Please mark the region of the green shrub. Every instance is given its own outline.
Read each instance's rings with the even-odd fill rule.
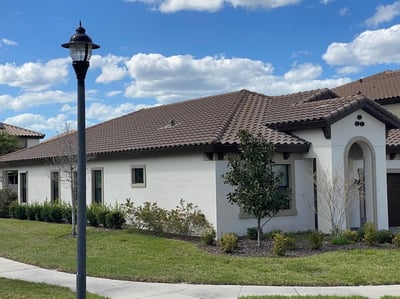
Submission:
[[[396,245],[396,247],[400,248],[400,232],[398,233],[394,236],[394,237],[392,241],[392,243]]]
[[[247,228],[247,238],[251,240],[257,240],[258,238],[257,227],[249,227],[251,228]]]
[[[33,205],[27,205],[26,208],[26,212],[27,220],[33,221],[36,220],[35,215],[35,210]]]
[[[321,248],[323,243],[324,234],[322,232],[318,231],[313,231],[310,235],[310,248],[313,250],[317,250]]]
[[[43,217],[42,216],[42,212],[43,206],[37,203],[36,203],[32,205],[30,205],[30,207],[33,211],[35,220],[38,221],[44,221]]]
[[[27,211],[27,207],[25,204],[20,204],[17,202],[13,202],[10,206],[10,212],[13,218],[21,220],[26,220],[27,218],[26,209]]]
[[[357,231],[351,230],[346,230],[342,232],[341,231],[341,235],[348,240],[352,242],[356,242],[360,239],[359,238]]]
[[[238,237],[236,234],[232,233],[225,233],[221,238],[219,244],[220,249],[227,253],[230,253],[237,249],[238,245]]]
[[[216,233],[214,229],[211,227],[207,229],[203,231],[203,232],[201,235],[201,240],[202,244],[207,245],[213,245],[215,242]]]
[[[123,210],[128,224],[139,230],[146,230],[158,233],[169,233],[183,235],[187,236],[192,235],[201,236],[201,233],[210,226],[203,213],[196,206],[191,203],[187,203],[181,198],[180,203],[175,209],[167,210],[159,207],[157,203],[146,202],[141,206],[135,207],[133,203],[128,198],[123,206]]]
[[[359,228],[358,228],[356,232],[357,232],[358,238],[357,242],[358,241],[363,241],[365,237],[365,228],[364,226]]]
[[[186,203],[182,198],[179,205],[175,209],[171,210],[166,213],[165,225],[164,230],[167,232],[186,236],[191,235],[199,235],[202,230],[209,225],[203,214],[199,211],[197,206],[192,203]]]
[[[263,235],[266,240],[273,240],[275,235],[275,234],[279,233],[283,233],[282,232],[281,230],[274,230],[270,231],[264,234]]]
[[[366,223],[365,226],[365,234],[364,238],[365,242],[371,245],[373,245],[377,243],[377,230],[375,224],[371,223]]]
[[[24,204],[22,205],[15,201],[11,203],[9,208],[11,217],[17,219],[23,220],[27,219],[26,212],[26,205]]]
[[[287,250],[293,250],[297,248],[297,244],[295,235],[293,234],[295,233],[289,233],[285,235],[286,239],[285,240],[285,245]]]
[[[64,221],[70,224],[72,223],[72,208],[71,204],[67,204],[65,203],[61,205],[62,209],[62,217]],[[76,222],[76,214],[75,216],[75,224]]]
[[[344,235],[343,234],[339,234],[339,235],[333,237],[331,241],[333,245],[345,245],[350,244],[355,242],[349,239]]]
[[[49,203],[45,202],[42,206],[41,208],[40,215],[41,219],[46,222],[51,222],[51,205]]]
[[[96,227],[101,225],[105,227],[106,227],[106,215],[110,212],[109,208],[103,205],[95,203],[92,203],[88,209],[87,207],[86,214],[86,218],[89,225],[92,226]]]
[[[98,205],[96,204],[92,204],[87,208],[86,215],[87,221],[90,226],[97,227],[99,224],[97,220],[97,214],[96,209],[98,209]]]
[[[377,233],[377,241],[379,244],[392,243],[392,240],[394,236],[392,232],[388,230],[378,230]]]
[[[125,222],[125,218],[124,214],[121,210],[117,209],[113,209],[113,210],[107,212],[105,219],[105,223],[107,228],[117,229],[121,229],[123,225]]]
[[[279,232],[277,234],[276,232],[273,238],[272,249],[272,250],[275,255],[279,256],[283,256],[286,254],[287,248],[286,241],[287,243],[287,238],[284,233]]]
[[[60,223],[63,221],[63,209],[61,205],[59,204],[52,204],[51,206],[50,204],[49,217],[49,222]]]
[[[152,231],[158,233],[164,232],[165,228],[165,224],[167,217],[167,211],[161,208],[155,203],[145,202],[143,206],[138,207],[135,212],[135,216],[137,228]]]
[[[0,218],[7,218],[11,217],[10,212],[10,204],[14,202],[17,202],[17,194],[14,192],[8,189],[2,189],[4,190],[0,190]]]

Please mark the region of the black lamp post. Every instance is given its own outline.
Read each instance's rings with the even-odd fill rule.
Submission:
[[[77,79],[77,118],[78,140],[77,189],[77,223],[78,227],[77,246],[77,271],[76,284],[77,298],[82,299],[86,298],[86,149],[85,126],[85,79],[93,49],[98,49],[99,45],[94,44],[89,36],[85,34],[85,30],[80,23],[75,33],[70,39],[69,43],[62,44],[62,47],[69,48],[71,57],[73,61],[72,65],[75,71]]]

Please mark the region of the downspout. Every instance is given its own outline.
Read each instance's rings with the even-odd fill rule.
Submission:
[[[316,158],[314,158],[313,161],[313,174],[314,178],[313,183],[313,188],[314,206],[314,227],[317,232],[318,230],[318,209],[317,184],[316,177],[317,179],[317,171]]]

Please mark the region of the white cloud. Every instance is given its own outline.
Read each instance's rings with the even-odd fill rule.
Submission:
[[[88,119],[95,119],[100,121],[104,121],[118,117],[140,109],[150,107],[150,106],[142,104],[136,105],[129,103],[123,103],[119,105],[115,106],[102,104],[97,102],[91,104],[87,110],[86,115]]]
[[[106,84],[114,81],[118,81],[122,79],[126,76],[127,72],[126,68],[124,67],[124,63],[126,60],[126,58],[109,54],[104,57],[98,55],[94,55],[91,60],[91,68],[101,68],[101,74],[96,78],[96,82]]]
[[[119,90],[114,90],[116,91],[111,91],[106,93],[107,98],[108,97],[112,97],[117,96],[123,94],[123,91]]]
[[[343,7],[345,8],[341,8],[339,11],[339,15],[342,16],[349,16],[350,14],[349,8],[347,7]]]
[[[373,26],[373,27],[377,26],[382,23],[392,21],[396,16],[400,15],[400,1],[397,1],[392,4],[388,5],[380,5],[376,7],[376,13],[364,22],[369,26]]]
[[[0,111],[11,110],[18,111],[24,109],[45,105],[48,105],[58,103],[66,103],[75,101],[76,95],[75,97],[71,94],[58,90],[47,90],[49,91],[37,92],[33,92],[23,93],[22,95],[14,97],[9,95],[0,95]]]
[[[361,67],[355,66],[344,66],[346,67],[337,68],[336,72],[341,75],[355,74],[361,71]]]
[[[18,44],[18,43],[12,40],[6,38],[2,38],[0,42],[0,48],[2,45],[11,46],[17,46]]]
[[[334,1],[335,0],[321,0],[320,2],[325,5],[326,5]]]
[[[260,61],[243,58],[227,58],[219,56],[213,57],[209,56],[199,59],[189,55],[181,55],[166,57],[160,54],[136,54],[127,63],[128,71],[133,80],[124,93],[127,97],[138,98],[156,98],[159,103],[166,103],[234,90],[239,90],[244,88],[270,95],[279,95],[303,90],[327,87],[332,87],[349,82],[350,78],[343,78],[323,80],[318,79],[322,74],[322,67],[316,64],[307,63],[295,66],[283,76],[277,76],[273,74],[273,68],[271,64]]]
[[[225,5],[230,5],[236,8],[238,7],[245,8],[256,9],[254,8],[271,9],[296,4],[300,2],[300,0],[127,0],[127,2],[140,2],[145,3],[149,5],[153,8],[165,13],[173,13],[178,11],[187,10],[201,11],[214,12],[223,9]]]
[[[62,112],[71,113],[75,113],[77,112],[76,108],[77,110],[76,106],[72,106],[68,104],[64,104],[61,108],[60,111]]]
[[[60,114],[53,117],[47,118],[39,114],[28,113],[24,113],[10,117],[4,120],[4,122],[10,124],[29,129],[39,132],[52,131],[55,129],[62,128],[66,122],[69,122],[64,114]]]
[[[319,65],[308,63],[304,63],[306,64],[297,65],[286,73],[284,74],[284,78],[288,83],[310,81],[316,79],[321,76],[322,72],[322,67]]]
[[[398,46],[400,43],[400,25],[395,25],[389,28],[372,31],[365,31],[359,35],[350,43],[332,43],[323,55],[323,59],[330,65],[355,66],[363,66],[379,64],[394,63],[400,63],[400,53],[398,50]]]
[[[248,84],[254,76],[267,76],[272,74],[272,67],[270,64],[243,58],[237,58],[227,59],[223,57],[214,57],[208,56],[200,59],[196,59],[192,56],[188,55],[179,55],[167,57],[160,54],[136,54],[127,63],[128,71],[134,81],[131,84],[126,90],[125,95],[129,97],[146,97],[155,96],[159,101],[164,103],[186,98],[187,96],[192,97],[196,97],[202,94],[212,91],[216,92],[230,90],[239,89]]]
[[[20,66],[14,64],[8,63],[0,65],[0,84],[10,85],[9,86],[38,91],[46,89],[67,79],[68,73],[69,59],[56,59],[46,62],[48,63],[32,62],[27,62]]]

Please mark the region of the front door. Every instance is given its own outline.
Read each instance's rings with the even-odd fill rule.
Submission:
[[[388,211],[389,223],[389,227],[400,227],[400,174],[387,174],[387,182],[388,204]]]

